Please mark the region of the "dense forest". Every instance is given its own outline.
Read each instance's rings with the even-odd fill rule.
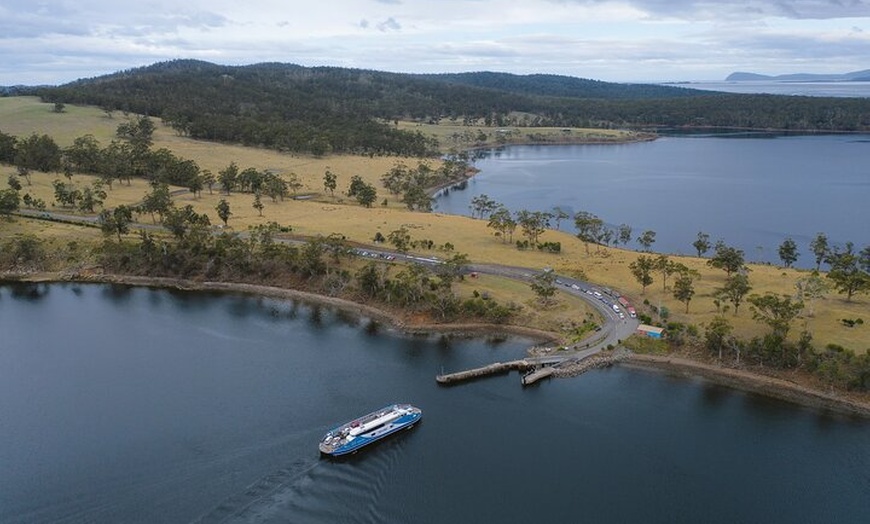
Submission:
[[[788,130],[870,131],[870,100],[766,95],[724,94],[674,87],[610,83],[553,75],[517,75],[489,72],[434,75],[415,75],[330,67],[311,67],[272,63],[243,66],[223,66],[201,61],[177,60],[53,87],[33,88],[32,92],[48,102],[97,105],[108,111],[121,110],[158,117],[182,134],[196,138],[261,146],[282,150],[318,154],[337,152],[377,155],[425,156],[434,154],[439,144],[419,133],[396,130],[396,120],[439,121],[445,120],[494,126],[621,127],[727,127]]]

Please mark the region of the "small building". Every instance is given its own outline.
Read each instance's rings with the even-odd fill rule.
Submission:
[[[644,324],[640,324],[637,329],[636,333],[640,335],[649,337],[650,338],[661,339],[665,337],[664,328],[652,326]]]

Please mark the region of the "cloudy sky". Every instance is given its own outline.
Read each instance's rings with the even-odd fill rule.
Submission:
[[[839,73],[870,68],[870,0],[246,0],[0,0],[0,85],[61,83],[170,59],[193,58],[231,65],[265,62],[288,62],[309,66],[326,65],[404,72],[458,72],[487,70],[522,74],[551,73],[618,82],[720,80],[735,70],[775,74],[799,72]]]

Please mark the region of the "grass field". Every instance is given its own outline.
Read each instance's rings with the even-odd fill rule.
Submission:
[[[379,204],[387,196],[379,177],[399,161],[416,166],[417,159],[378,158],[338,156],[320,158],[292,155],[252,148],[195,141],[178,136],[158,123],[154,147],[167,147],[179,156],[195,160],[201,167],[217,172],[233,161],[243,168],[269,169],[281,173],[296,173],[305,186],[300,193],[311,193],[311,200],[289,200],[275,203],[264,197],[263,217],[252,207],[252,195],[209,193],[205,190],[199,199],[187,192],[175,197],[176,205],[192,204],[199,212],[208,213],[213,224],[220,223],[214,206],[224,197],[231,205],[230,227],[241,232],[250,226],[272,221],[291,226],[295,234],[308,235],[339,233],[358,244],[370,244],[378,231],[383,235],[405,226],[414,240],[429,239],[437,245],[452,242],[457,252],[468,254],[472,261],[538,268],[553,267],[559,273],[586,277],[592,282],[619,290],[639,306],[647,299],[652,306],[667,306],[673,320],[701,325],[718,314],[712,299],[713,290],[724,283],[724,272],[707,267],[705,260],[691,257],[673,257],[701,274],[688,314],[684,314],[685,306],[674,299],[670,291],[663,291],[659,274],[644,296],[628,267],[639,253],[591,246],[589,255],[580,241],[565,232],[547,231],[541,241],[560,241],[563,253],[556,255],[520,250],[494,236],[485,221],[436,213],[411,213],[390,196],[386,208]],[[65,114],[51,113],[51,106],[32,98],[0,98],[0,131],[25,136],[35,132],[50,135],[66,146],[77,136],[91,133],[106,145],[124,116],[117,114],[111,119],[98,109],[67,106]],[[797,319],[792,330],[795,334],[806,327],[813,334],[817,345],[833,343],[862,352],[870,347],[870,298],[865,293],[848,302],[833,291],[815,304],[815,316]],[[807,273],[763,265],[751,265],[750,278],[754,293],[793,294],[795,282]],[[0,224],[0,237],[28,230],[43,236],[75,238],[77,227],[49,225],[44,222],[19,220]],[[368,210],[341,198],[353,174],[359,175],[379,189],[378,205]],[[131,185],[115,184],[109,195],[108,206],[139,201],[149,188],[143,180],[134,180]],[[741,338],[764,334],[767,328],[752,320],[748,304],[743,304],[738,316],[727,313]],[[489,290],[500,302],[528,303],[533,294],[523,285],[502,283]],[[51,183],[59,174],[32,173],[33,184],[24,190],[50,204],[54,199]],[[326,168],[338,174],[338,189],[335,197],[323,194],[322,179]],[[579,316],[556,308],[549,317],[535,320],[550,327],[561,324],[566,318]],[[450,126],[420,126],[423,133],[456,133]],[[862,318],[866,324],[847,329],[839,319]],[[0,180],[4,181],[14,168],[0,165]],[[73,178],[77,184],[91,183],[89,177],[78,175]],[[95,230],[83,228],[82,238],[95,238]],[[482,280],[468,285],[495,285]]]

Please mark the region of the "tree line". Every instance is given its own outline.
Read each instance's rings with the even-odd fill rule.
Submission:
[[[491,73],[472,73],[460,75],[412,75],[327,67],[308,68],[290,64],[262,64],[234,67],[180,59],[60,86],[35,88],[34,92],[48,102],[86,104],[104,108],[108,112],[120,110],[159,117],[183,136],[322,155],[330,152],[423,157],[433,155],[438,145],[434,139],[389,125],[400,119],[437,122],[442,119],[493,126],[624,127],[724,127],[799,130],[860,131],[870,130],[870,99],[795,97],[768,95],[722,94],[661,86],[625,85],[550,75],[521,76]]]

